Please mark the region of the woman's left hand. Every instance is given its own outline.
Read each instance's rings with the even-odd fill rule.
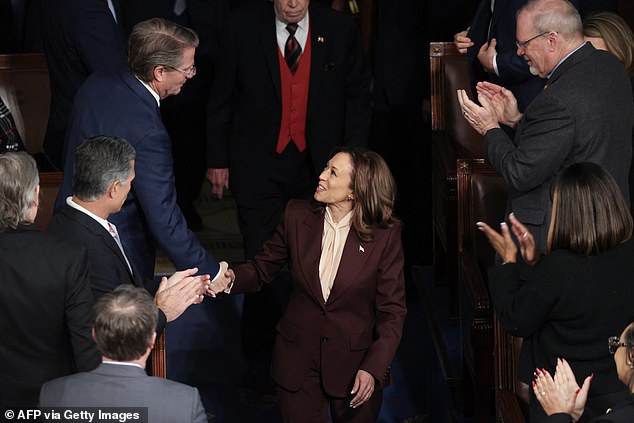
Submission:
[[[483,231],[490,243],[497,253],[502,259],[504,263],[516,263],[517,247],[513,241],[507,224],[504,222],[500,223],[501,229],[501,234],[497,232],[485,223],[483,222],[477,222],[476,224],[479,230]]]
[[[350,394],[354,395],[350,403],[350,408],[356,408],[368,401],[374,392],[375,380],[373,376],[365,370],[359,369],[356,375],[354,385]]]

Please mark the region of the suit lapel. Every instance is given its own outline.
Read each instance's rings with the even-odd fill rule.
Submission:
[[[319,276],[319,262],[321,254],[321,247],[323,232],[323,213],[310,213],[308,217],[301,223],[302,227],[298,229],[298,265],[301,270],[310,291],[320,304],[324,303]]]
[[[556,82],[559,78],[563,74],[576,65],[587,58],[595,49],[590,43],[586,42],[583,46],[576,51],[559,65],[551,77],[547,80],[546,85],[549,86]]]
[[[373,242],[365,242],[360,240],[354,228],[351,226],[344,248],[331,293],[328,299],[328,305],[345,293],[348,289],[354,285],[360,272],[360,269],[363,269],[366,262],[376,244]]]
[[[262,44],[262,50],[264,53],[278,100],[281,104],[281,81],[278,54],[278,49],[276,29],[276,22],[272,6],[270,9],[272,16],[262,19],[259,31],[260,31],[260,41]]]

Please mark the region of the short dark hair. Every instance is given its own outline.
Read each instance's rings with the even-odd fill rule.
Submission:
[[[0,230],[10,227],[15,229],[19,224],[27,222],[27,213],[36,200],[35,195],[36,188],[39,183],[39,175],[35,160],[28,154],[24,152],[9,152],[0,155]]]
[[[329,157],[330,161],[337,153],[344,153],[349,155],[352,164],[351,185],[354,201],[353,208],[352,225],[361,239],[368,242],[372,237],[372,228],[387,228],[398,220],[393,215],[396,192],[396,184],[388,166],[380,155],[370,150],[361,147],[347,146],[339,146],[334,149]]]
[[[131,161],[135,159],[136,154],[134,148],[123,138],[112,136],[96,136],[84,140],[76,149],[74,166],[73,183],[73,194],[82,201],[93,201],[106,192],[110,184],[118,180],[122,185],[129,178],[132,171]]]
[[[181,66],[183,58],[183,52],[185,48],[197,48],[199,39],[195,31],[172,22],[161,18],[154,18],[136,24],[128,40],[128,63],[129,71],[145,82],[150,82],[153,78],[153,71],[158,66],[164,66],[175,68]]]
[[[633,227],[632,217],[621,192],[613,177],[600,165],[588,162],[574,164],[561,171],[556,177],[551,188],[553,199],[553,218],[551,231],[550,250],[566,249],[578,254],[586,255],[597,254],[610,249],[630,239]]]
[[[129,284],[122,284],[113,291],[102,296],[93,307],[93,323],[94,335],[97,346],[103,355],[117,361],[130,361],[138,359],[146,352],[150,344],[158,322],[158,308],[153,302],[152,298],[146,290]]]

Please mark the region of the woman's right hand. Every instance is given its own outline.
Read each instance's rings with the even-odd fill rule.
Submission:
[[[497,253],[502,259],[504,263],[515,263],[517,255],[517,247],[511,237],[508,225],[504,222],[500,223],[501,229],[501,233],[499,233],[483,222],[476,222],[476,227],[486,235],[490,243]]]

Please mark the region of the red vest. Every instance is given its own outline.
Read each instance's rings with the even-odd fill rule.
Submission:
[[[291,140],[295,143],[300,152],[304,151],[306,147],[306,121],[310,75],[311,52],[310,29],[307,41],[300,58],[298,67],[294,75],[290,71],[278,47],[278,54],[281,82],[282,104],[281,126],[279,133],[276,151],[279,154],[283,151]]]

